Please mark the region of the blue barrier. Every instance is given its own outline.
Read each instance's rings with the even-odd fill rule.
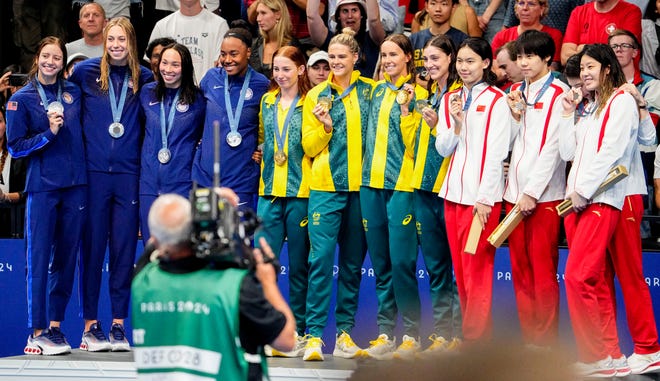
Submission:
[[[3,344],[0,348],[0,357],[17,355],[21,354],[29,331],[26,324],[27,314],[26,310],[25,253],[23,240],[0,240],[0,322],[4,333]],[[520,335],[511,278],[508,248],[501,248],[497,250],[495,263],[493,311],[494,323],[494,335],[499,338],[516,338]],[[352,334],[357,344],[363,347],[368,346],[368,342],[377,336],[376,316],[377,304],[375,293],[375,277],[368,257],[363,266],[363,272],[356,326]],[[432,333],[431,305],[428,279],[421,254],[418,260],[417,272],[422,308],[422,318],[421,335],[423,345],[427,345],[426,337]],[[77,281],[62,328],[73,348],[78,347],[84,324],[79,316],[80,306],[78,292],[78,285]],[[644,257],[645,276],[651,290],[656,316],[660,316],[660,255],[645,252]],[[560,250],[558,280],[560,284],[561,302],[560,330],[562,343],[568,345],[573,343],[571,328],[567,310],[563,274],[567,255],[567,250]],[[103,284],[99,306],[99,318],[104,324],[105,329],[109,329],[111,317],[107,285],[107,261],[103,273]],[[618,321],[622,350],[628,354],[633,350],[627,329],[623,304],[619,301],[618,306]],[[324,352],[331,352],[334,347],[334,297],[327,327],[323,337],[325,344]],[[285,246],[282,256],[279,283],[284,295],[288,298],[288,263]],[[136,250],[138,256],[142,251],[142,243],[138,242]],[[131,336],[129,318],[127,325],[129,339]],[[622,300],[620,292],[617,288],[618,301]],[[400,336],[400,330],[395,333]],[[335,265],[335,279],[337,270]]]

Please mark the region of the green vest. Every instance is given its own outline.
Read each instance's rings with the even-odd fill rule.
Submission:
[[[248,361],[261,363],[263,371],[267,375],[266,361],[263,356],[246,354],[239,341],[239,300],[240,288],[247,271],[238,269],[216,270],[204,269],[184,274],[175,274],[162,271],[156,264],[150,263],[132,281],[132,319],[135,363],[138,371],[138,379],[143,376],[160,378],[166,375],[180,379],[186,376],[207,377],[214,380],[247,380]]]

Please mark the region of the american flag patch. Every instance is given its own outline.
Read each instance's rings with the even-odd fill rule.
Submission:
[[[484,105],[478,105],[476,109],[477,112],[485,112],[486,108],[486,106]]]
[[[15,101],[9,101],[7,104],[7,110],[10,111],[16,111],[18,107],[18,103]]]

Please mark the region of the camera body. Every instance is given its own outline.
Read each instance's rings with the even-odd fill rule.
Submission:
[[[206,260],[214,266],[223,267],[254,268],[255,263],[252,255],[251,240],[260,223],[253,210],[238,210],[226,200],[218,197],[212,188],[198,188],[194,186],[191,192],[190,198],[192,210],[192,230],[190,239],[197,257]]]
[[[10,74],[9,79],[9,85],[12,86],[18,87],[23,86],[27,83],[28,78],[28,74]]]

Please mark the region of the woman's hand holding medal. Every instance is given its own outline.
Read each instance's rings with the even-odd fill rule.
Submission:
[[[47,110],[47,115],[49,120],[50,128],[51,132],[56,135],[58,133],[64,122],[63,116],[64,108],[62,103],[55,101],[48,104]]]
[[[519,90],[514,90],[507,94],[506,100],[509,107],[511,111],[512,116],[516,121],[520,121],[523,113],[525,109],[525,105],[524,101],[522,97],[522,92]]]
[[[449,99],[450,104],[449,107],[450,114],[454,120],[455,126],[455,134],[458,135],[460,134],[462,128],[463,118],[464,117],[463,104],[460,94],[456,93],[451,95]]]

